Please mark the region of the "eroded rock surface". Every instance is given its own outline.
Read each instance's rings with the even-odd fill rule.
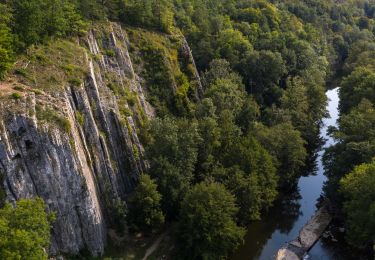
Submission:
[[[80,86],[62,86],[62,90],[55,93],[40,93],[26,92],[20,100],[0,100],[0,172],[4,177],[4,185],[8,202],[14,202],[21,198],[31,198],[38,196],[44,199],[49,210],[55,212],[57,218],[52,230],[52,245],[49,251],[51,255],[65,253],[74,254],[86,248],[94,255],[100,255],[104,252],[109,218],[108,202],[117,199],[124,201],[137,183],[139,175],[147,169],[147,162],[144,157],[144,149],[138,137],[141,121],[155,116],[155,111],[146,99],[146,91],[142,86],[142,80],[134,71],[132,61],[129,54],[129,41],[125,31],[118,24],[111,24],[109,31],[103,31],[99,38],[94,31],[90,31],[85,39],[80,39],[80,45],[85,46],[87,50],[86,61],[88,73]],[[133,104],[129,104],[127,99],[115,94],[108,84],[115,84],[116,88],[134,96]],[[46,118],[40,117],[40,111],[45,111]],[[110,50],[113,55],[105,55],[104,50]],[[188,59],[192,59],[191,52],[187,49]],[[198,72],[197,81],[201,86]]]

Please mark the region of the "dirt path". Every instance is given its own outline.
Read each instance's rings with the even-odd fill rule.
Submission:
[[[146,251],[145,256],[141,259],[143,260],[147,260],[150,255],[156,251],[159,246],[161,242],[164,238],[167,235],[168,231],[165,231],[165,232],[161,234],[158,238]]]

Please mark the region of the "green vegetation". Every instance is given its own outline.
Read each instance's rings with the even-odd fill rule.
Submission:
[[[169,0],[129,0],[121,2],[123,3],[122,10],[120,14],[120,20],[131,25],[141,26],[154,29],[160,30],[164,32],[170,32],[173,28],[173,19],[174,15],[173,10],[173,2]]]
[[[13,37],[10,26],[12,15],[11,15],[10,7],[0,2],[0,14],[1,12],[0,21],[0,80],[4,78],[5,74],[11,67],[14,58]]]
[[[371,247],[374,240],[375,242],[375,189],[374,191],[375,183],[375,161],[370,163],[361,165],[355,168],[354,171],[345,176],[341,181],[342,190],[341,190],[345,198],[344,209],[347,216],[348,236],[350,243],[361,248]]]
[[[49,42],[43,45],[35,46],[29,48],[27,54],[21,55],[18,63],[17,63],[15,72],[24,83],[35,88],[45,91],[59,91],[70,85],[73,86],[79,86],[83,83],[81,79],[88,73],[87,65],[85,59],[85,50],[77,45],[76,43],[66,40],[58,40]]]
[[[11,95],[13,99],[17,100],[21,99],[22,95],[21,97],[21,94],[14,92],[16,93],[12,93],[12,95]]]
[[[236,206],[234,197],[226,190],[224,186],[216,183],[209,184],[201,183],[193,187],[189,194],[188,193],[182,203],[181,215],[179,227],[179,232],[178,236],[181,244],[181,252],[186,259],[221,259],[227,256],[241,244],[245,233],[244,229],[236,225],[233,219],[238,210]]]
[[[51,223],[55,217],[51,214],[47,214],[45,210],[45,205],[42,199],[38,198],[32,200],[28,200],[22,199],[18,201],[14,208],[11,204],[6,204],[0,211],[0,258],[5,259],[48,259],[45,249],[47,249],[50,243],[50,235]]]
[[[57,92],[67,87],[79,87],[88,72],[84,48],[78,46],[75,40],[88,29],[88,23],[98,28],[103,20],[119,21],[125,24],[129,39],[131,57],[137,74],[142,77],[148,100],[156,109],[157,117],[149,122],[144,117],[138,120],[150,167],[148,176],[143,176],[138,187],[130,197],[129,212],[122,199],[112,199],[110,191],[105,191],[104,203],[109,208],[111,225],[121,231],[125,230],[126,220],[141,230],[157,229],[164,220],[179,222],[179,238],[186,243],[180,245],[185,258],[194,259],[214,259],[226,257],[242,241],[243,231],[239,226],[260,218],[272,205],[277,196],[294,189],[310,155],[314,153],[321,142],[318,135],[326,105],[325,88],[327,84],[340,86],[340,117],[338,129],[329,129],[337,144],[327,149],[324,159],[328,178],[325,194],[345,212],[349,241],[356,246],[371,244],[375,236],[363,227],[364,220],[372,226],[373,215],[372,167],[375,150],[375,82],[375,2],[365,0],[348,1],[298,0],[275,1],[257,0],[196,1],[190,0],[12,0],[0,2],[0,79],[5,78],[16,56],[17,61],[13,69],[18,80],[34,88],[36,94]],[[138,97],[124,88],[114,73],[107,72],[104,82],[117,98],[122,118],[136,114],[140,109]],[[70,128],[70,121],[51,109],[37,106],[36,116],[41,122],[55,123],[67,132]],[[202,81],[203,89],[198,89],[194,66],[185,53],[183,35],[191,47]],[[103,53],[113,60],[117,54],[103,45]],[[84,125],[84,116],[78,111],[75,116],[79,124]],[[14,100],[22,96],[17,92],[10,94]],[[140,151],[134,146],[134,152],[138,158]]]
[[[161,196],[157,190],[157,186],[153,180],[147,175],[142,175],[140,178],[139,184],[130,198],[129,201],[132,206],[129,215],[129,219],[128,223],[134,226],[135,229],[148,230],[151,228],[160,228],[164,221],[164,216],[161,210],[160,205]]]
[[[128,29],[131,44],[131,55],[136,64],[140,64],[135,68],[141,76],[145,78],[151,104],[157,109],[159,115],[166,115],[171,113],[175,115],[188,115],[191,111],[193,105],[190,99],[192,95],[196,90],[193,85],[188,84],[190,79],[185,73],[181,71],[180,63],[181,55],[178,50],[181,48],[181,40],[176,36],[168,36],[159,34],[159,33],[136,29]]]
[[[36,105],[36,116],[39,121],[44,122],[55,124],[59,127],[66,132],[69,132],[71,128],[71,124],[69,120],[63,116],[59,114],[54,110],[49,108],[48,107],[44,108],[39,105]]]
[[[75,115],[76,117],[77,122],[79,123],[82,128],[84,125],[85,120],[84,116],[80,111],[76,111]]]
[[[176,218],[180,207],[180,203],[187,192],[192,181],[194,168],[197,160],[198,152],[197,146],[199,138],[197,124],[192,124],[187,120],[166,118],[164,119],[156,119],[150,126],[149,130],[151,137],[150,143],[147,150],[151,165],[150,176],[156,179],[158,189],[162,196],[161,204],[163,210],[168,218]]]

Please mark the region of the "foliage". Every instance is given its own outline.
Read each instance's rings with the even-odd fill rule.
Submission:
[[[164,221],[164,216],[160,208],[160,204],[161,196],[157,190],[157,186],[153,180],[149,176],[144,174],[140,178],[140,182],[131,196],[129,200],[131,206],[129,214],[129,223],[137,228],[142,229],[158,229]]]
[[[374,134],[374,111],[375,3],[366,0],[346,1],[297,0],[275,1],[253,0],[198,1],[184,0],[11,0],[0,3],[0,79],[4,78],[11,67],[17,52],[14,76],[37,93],[41,90],[48,92],[60,91],[66,87],[81,86],[82,80],[88,73],[84,49],[68,38],[83,35],[92,21],[123,21],[129,36],[129,48],[136,73],[143,79],[142,83],[147,90],[147,98],[156,109],[157,117],[143,133],[153,181],[145,180],[144,190],[138,191],[152,193],[152,207],[160,202],[166,217],[188,221],[190,216],[178,215],[182,200],[193,184],[197,184],[193,191],[199,193],[204,190],[226,197],[226,192],[212,191],[223,187],[218,184],[201,184],[214,181],[222,184],[234,195],[228,200],[237,202],[239,209],[224,213],[242,224],[258,218],[271,206],[277,195],[277,190],[293,186],[301,174],[307,155],[313,153],[319,143],[319,128],[326,111],[325,85],[333,86],[340,85],[341,115],[338,128],[329,131],[338,143],[328,149],[324,157],[328,180],[326,187],[327,195],[349,205],[355,195],[338,195],[337,190],[341,178],[353,170],[357,165],[370,162],[375,155]],[[239,238],[233,235],[231,243],[216,242],[224,251],[215,251],[209,245],[205,253],[199,249],[199,227],[195,227],[196,234],[185,249],[192,249],[190,257],[216,258],[225,257],[229,251],[229,245],[237,244]],[[105,77],[107,86],[118,96],[121,113],[127,117],[132,112],[125,108],[126,103],[133,107],[138,101],[109,77]],[[43,122],[52,122],[69,131],[70,122],[54,111],[37,107],[37,118]],[[186,37],[202,78],[203,89],[199,89],[193,63],[185,52],[182,35]],[[122,200],[113,200],[107,204],[116,217],[125,219],[126,207]],[[352,221],[351,208],[347,213],[349,226],[356,230]],[[188,195],[186,200],[205,200],[197,195]],[[84,117],[78,112],[75,117],[80,124],[84,123]],[[106,57],[114,58],[113,51],[105,50]],[[216,208],[207,208],[207,215],[214,214]],[[140,226],[153,222],[149,216]],[[146,215],[155,212],[139,208]]]
[[[33,44],[41,42],[47,37],[52,36],[62,37],[72,35],[79,34],[85,29],[85,23],[71,1],[67,0],[60,1],[52,0],[19,0],[15,1],[11,0],[11,4],[13,11],[15,23],[14,31],[17,33],[19,48],[22,49]]]
[[[343,80],[341,89],[340,90],[340,99],[342,100],[340,104],[340,111],[343,113],[349,113],[350,109],[356,106],[361,102],[364,97],[372,102],[375,102],[375,88],[374,84],[375,80],[375,73],[372,68],[362,67],[357,67],[350,75]]]
[[[305,147],[305,142],[302,138],[300,132],[295,129],[290,123],[283,123],[268,128],[260,124],[255,125],[254,133],[257,139],[269,152],[272,155],[277,159],[277,164],[276,164],[280,180],[279,184],[283,189],[295,186],[297,180],[299,176],[301,169],[305,164],[307,153]]]
[[[133,25],[142,26],[146,27],[160,30],[168,33],[172,31],[173,27],[173,18],[174,14],[172,1],[168,0],[126,0],[123,4],[121,16],[123,22]]]
[[[222,164],[227,168],[238,167],[237,178],[231,180],[230,179],[232,174],[226,174],[226,175],[232,183],[228,188],[236,194],[237,202],[240,207],[240,221],[246,223],[252,220],[260,219],[262,210],[266,210],[271,206],[277,195],[278,176],[276,174],[276,169],[273,163],[273,159],[267,151],[252,137],[242,137],[237,142],[230,146],[229,151],[222,160]],[[244,196],[243,192],[250,192]],[[242,189],[248,189],[245,191]]]
[[[45,91],[59,91],[66,87],[67,85],[78,86],[82,83],[81,78],[88,74],[88,67],[85,58],[85,50],[73,42],[66,40],[55,40],[44,45],[31,47],[28,49],[28,53],[19,57],[19,61],[16,66],[16,73],[20,80],[26,84],[35,88],[41,89]]]
[[[350,173],[343,178],[340,183],[341,185],[341,191],[345,199],[344,210],[347,216],[347,221],[348,231],[347,233],[350,243],[358,247],[362,248],[367,246],[371,246],[375,238],[375,192],[374,188],[375,184],[375,162],[370,162],[372,163],[359,165]]]
[[[179,207],[178,206],[192,179],[195,165],[197,161],[199,136],[198,133],[197,124],[195,124],[183,119],[179,120],[168,118],[154,120],[150,127],[150,134],[152,138],[147,148],[147,153],[150,159],[151,166],[150,173],[153,178],[155,178],[159,190],[163,197],[162,202],[163,208],[168,216],[175,216]]]
[[[180,216],[178,236],[186,259],[220,259],[227,256],[243,242],[243,237],[245,233],[244,229],[237,226],[234,220],[234,218],[238,210],[236,206],[234,197],[226,190],[224,186],[216,183],[207,184],[202,183],[195,185],[192,189],[186,196],[183,201]]]
[[[65,117],[61,115],[54,110],[49,108],[43,108],[39,105],[37,105],[36,108],[36,116],[39,121],[48,123],[55,124],[59,127],[66,132],[69,132],[71,128],[71,124],[69,120]]]
[[[136,71],[144,78],[149,94],[150,103],[155,107],[160,116],[171,114],[182,116],[186,115],[190,113],[193,105],[190,99],[197,92],[195,84],[190,84],[193,78],[182,71],[181,61],[186,59],[180,51],[182,43],[180,39],[175,36],[168,37],[159,33],[141,30],[137,29],[129,30],[129,36],[132,43],[131,54],[132,58],[137,61]]]
[[[11,28],[9,26],[12,16],[9,7],[1,3],[0,4],[0,59],[0,80],[4,78],[5,74],[11,67],[13,60],[14,53],[13,40],[13,36],[11,32]]]
[[[45,213],[45,205],[42,199],[38,198],[32,200],[20,199],[13,208],[11,204],[6,204],[0,211],[0,257],[3,259],[47,259],[48,257],[45,250],[48,248],[50,241],[50,236],[51,222],[54,218],[53,215]]]

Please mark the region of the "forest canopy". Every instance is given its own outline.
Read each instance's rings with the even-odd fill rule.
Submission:
[[[252,0],[0,0],[0,80],[14,73],[22,74],[22,70],[13,71],[13,66],[19,57],[37,46],[52,46],[62,39],[77,41],[95,26],[109,21],[120,23],[139,44],[129,48],[132,56],[140,60],[141,76],[148,91],[147,98],[156,110],[156,118],[148,120],[141,126],[142,142],[149,165],[148,172],[141,177],[137,189],[129,196],[128,209],[123,201],[118,204],[117,216],[133,230],[149,232],[162,227],[163,223],[178,222],[178,238],[187,241],[181,251],[186,259],[216,259],[226,257],[242,242],[244,234],[243,226],[255,220],[261,220],[278,197],[296,188],[299,177],[306,173],[309,161],[320,145],[319,131],[327,102],[325,94],[327,86],[340,85],[340,118],[338,127],[329,131],[338,143],[328,149],[324,157],[328,179],[325,189],[326,195],[342,209],[348,227],[347,240],[355,246],[370,245],[374,240],[374,233],[363,227],[363,221],[373,219],[372,169],[375,152],[375,107],[374,34],[375,2],[365,0],[347,1],[299,0],[276,1]],[[33,202],[39,217],[26,213],[27,221],[36,220],[38,230],[21,230],[28,252],[42,258],[47,257],[41,249],[48,246],[50,228],[42,201],[38,199],[32,202],[22,200],[14,208],[7,204],[0,212],[0,227],[7,235],[14,226],[22,225],[10,217],[30,208]],[[169,50],[186,40],[193,54],[195,64],[183,62],[181,50]],[[22,256],[19,243],[11,253],[7,248],[14,234],[6,237],[6,243],[0,244],[0,254]],[[78,85],[84,79],[75,78],[72,82]],[[113,85],[108,84],[115,94],[120,96]],[[199,80],[192,80],[197,70]],[[106,56],[116,55],[107,51]]]

